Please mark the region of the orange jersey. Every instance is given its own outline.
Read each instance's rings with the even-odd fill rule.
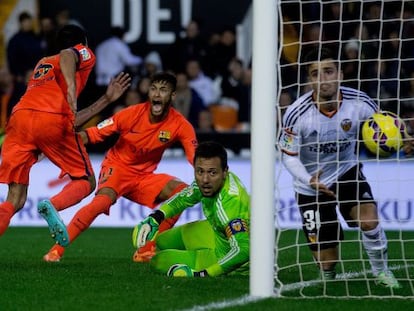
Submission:
[[[19,102],[15,107],[13,111],[25,109],[69,115],[73,114],[67,102],[67,87],[60,65],[60,56],[57,54],[55,55],[43,58],[38,62],[30,79],[25,93]],[[87,82],[88,77],[95,63],[95,56],[89,48],[79,44],[71,48],[78,54],[79,60],[76,71],[76,77],[77,97],[84,88]]]
[[[114,146],[108,151],[105,159],[116,163],[123,164],[131,169],[141,172],[153,172],[156,168],[162,157],[164,151],[174,143],[178,141],[182,144],[188,161],[193,165],[193,160],[197,141],[194,129],[184,116],[173,108],[170,108],[167,118],[161,122],[157,123],[151,124],[149,119],[150,111],[150,103],[146,102],[125,108],[110,118],[103,121],[95,127],[87,128],[86,132],[91,143],[101,142],[107,137],[114,134],[118,134],[119,138]]]

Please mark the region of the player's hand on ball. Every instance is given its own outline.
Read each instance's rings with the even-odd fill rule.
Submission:
[[[174,277],[207,277],[208,275],[207,271],[205,270],[199,271],[195,271],[188,266],[184,264],[173,264],[169,269],[167,273],[167,276]]]
[[[159,228],[159,224],[153,217],[149,216],[146,218],[134,228],[132,236],[132,241],[134,248],[139,248],[145,245],[147,241],[154,241],[158,233]]]

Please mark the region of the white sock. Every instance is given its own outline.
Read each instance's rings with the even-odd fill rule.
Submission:
[[[387,239],[384,230],[379,224],[375,229],[368,231],[362,231],[362,239],[364,247],[369,258],[373,274],[376,276],[380,272],[388,270],[388,266],[387,262],[388,260],[388,256]]]

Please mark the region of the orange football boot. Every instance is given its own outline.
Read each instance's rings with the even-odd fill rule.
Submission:
[[[46,254],[43,256],[43,260],[47,262],[59,262],[62,256],[60,255],[59,254],[57,250],[53,250],[51,251],[50,251]]]
[[[133,256],[133,261],[136,262],[149,262],[155,254],[156,253],[156,249],[155,242],[153,241],[149,241],[142,247],[136,250]]]

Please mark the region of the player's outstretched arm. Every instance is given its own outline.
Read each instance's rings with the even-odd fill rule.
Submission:
[[[134,228],[132,236],[132,241],[134,248],[139,248],[145,245],[149,241],[154,241],[158,233],[159,229],[159,224],[164,220],[165,216],[163,212],[158,210],[146,217],[146,218]]]
[[[83,109],[76,114],[75,127],[79,127],[86,122],[91,118],[100,112],[111,103],[118,99],[131,85],[131,78],[129,74],[121,72],[117,77],[113,78],[107,88],[105,94],[92,104],[88,107]]]

